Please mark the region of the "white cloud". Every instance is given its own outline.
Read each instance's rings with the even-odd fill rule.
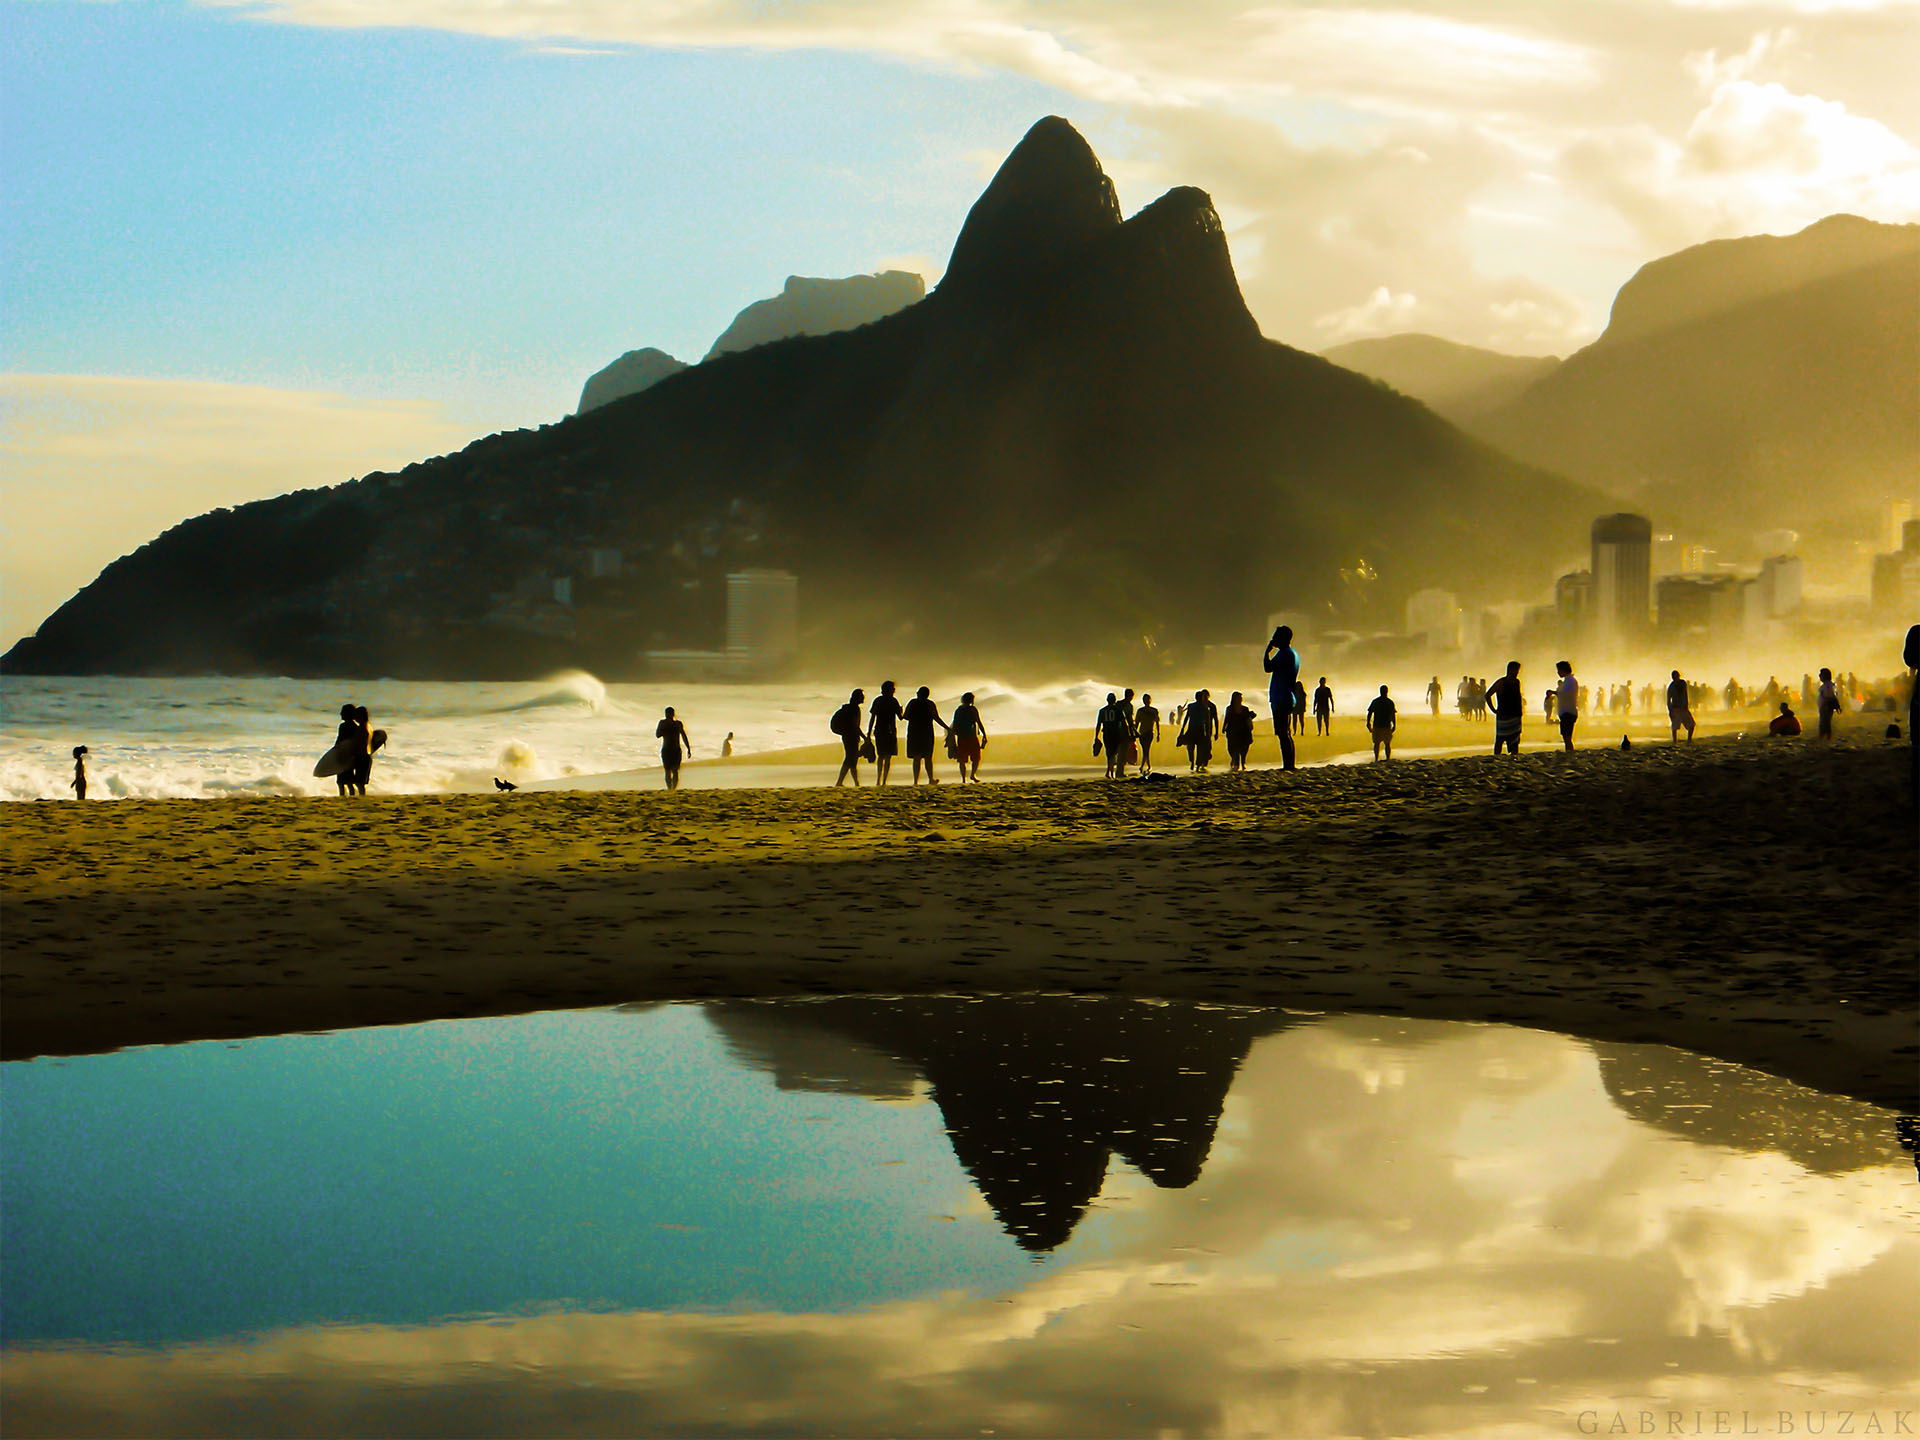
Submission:
[[[330,484],[455,448],[473,438],[426,404],[358,400],[335,394],[216,383],[95,376],[0,374],[0,513],[8,517],[0,547],[0,649],[31,630],[110,562],[192,515],[302,488]]]

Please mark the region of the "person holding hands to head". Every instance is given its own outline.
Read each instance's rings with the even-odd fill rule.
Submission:
[[[1296,753],[1292,725],[1301,660],[1292,643],[1293,633],[1289,626],[1281,625],[1274,630],[1263,656],[1263,668],[1270,676],[1270,706],[1273,723],[1280,745],[1284,771],[1296,769]]]

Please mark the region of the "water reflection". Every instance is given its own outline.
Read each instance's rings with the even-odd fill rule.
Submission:
[[[1159,1188],[1184,1189],[1200,1177],[1232,1079],[1256,1038],[1288,1028],[1290,1017],[1266,1010],[1035,996],[902,998],[881,1003],[852,997],[806,1002],[730,1002],[709,1007],[708,1016],[743,1060],[770,1070],[779,1085],[898,1098],[916,1075],[927,1082],[956,1156],[1008,1234],[1029,1251],[1051,1250],[1064,1243],[1102,1188],[1115,1154]]]
[[[1684,1414],[1759,1412],[1852,1412],[1919,1429],[1920,1217],[1910,1168],[1885,1113],[1662,1048],[1605,1046],[1501,1027],[1033,999],[749,1003],[389,1032],[377,1053],[347,1035],[298,1042],[348,1052],[359,1075],[389,1070],[385,1109],[334,1080],[328,1089],[355,1113],[279,1190],[243,1174],[255,1211],[406,1164],[423,1182],[378,1192],[327,1253],[366,1266],[381,1252],[364,1234],[410,1204],[427,1208],[427,1224],[378,1232],[424,1277],[455,1261],[496,1277],[476,1319],[436,1319],[383,1293],[347,1292],[301,1319],[112,1347],[106,1323],[17,1329],[45,1277],[85,1289],[82,1264],[112,1277],[89,1314],[141,1278],[131,1261],[62,1239],[70,1231],[111,1251],[116,1216],[73,1187],[58,1218],[16,1167],[61,1163],[43,1134],[82,1124],[56,1091],[98,1113],[108,1091],[69,1081],[139,1057],[99,1057],[30,1078],[7,1066],[5,1396],[8,1432],[781,1434],[1578,1433],[1579,1418]],[[151,1053],[130,1125],[187,1103],[178,1074],[278,1052],[262,1043]],[[529,1091],[538,1101],[479,1141],[521,1173],[464,1210],[448,1179],[481,1183],[476,1164],[442,1168],[439,1152]],[[222,1285],[282,1283],[267,1231],[231,1215]],[[191,1163],[143,1151],[147,1179],[115,1203],[151,1202],[225,1156],[202,1149]],[[311,1117],[256,1087],[246,1101],[284,1146]],[[337,1172],[351,1143],[381,1159],[368,1171]],[[579,1304],[583,1274],[600,1276],[593,1308]],[[436,1126],[395,1131],[425,1104]]]

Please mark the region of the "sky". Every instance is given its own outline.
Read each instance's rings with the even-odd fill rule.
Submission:
[[[1067,0],[29,0],[0,9],[0,645],[25,632],[114,557],[199,510],[400,465],[502,428],[550,422],[571,411],[585,377],[625,350],[651,345],[694,359],[746,303],[776,293],[788,274],[843,275],[900,265],[936,281],[969,203],[1034,119],[1064,114],[1093,142],[1130,213],[1175,184],[1199,184],[1217,201],[1250,306],[1269,336],[1307,349],[1409,329],[1519,353],[1567,353],[1599,333],[1615,290],[1646,260],[1713,237],[1794,230],[1842,209],[1889,222],[1920,218],[1920,0],[1405,0],[1401,3]]]

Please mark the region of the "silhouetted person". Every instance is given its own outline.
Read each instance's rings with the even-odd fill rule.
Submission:
[[[668,706],[656,727],[656,736],[661,742],[661,758],[666,788],[673,791],[678,789],[683,755],[691,752],[691,743],[683,723],[675,717],[674,707]]]
[[[335,743],[336,759],[339,766],[335,773],[338,796],[345,797],[353,793],[355,763],[354,759],[359,740],[360,731],[355,719],[355,706],[347,702],[340,708],[340,724],[337,730]]]
[[[1769,724],[1769,735],[1774,736],[1798,736],[1802,734],[1802,725],[1788,701],[1779,701],[1779,714],[1773,717]]]
[[[1139,772],[1144,775],[1151,771],[1151,749],[1160,732],[1160,713],[1153,705],[1151,694],[1143,694],[1135,718],[1135,726],[1140,758]]]
[[[1105,755],[1107,778],[1124,778],[1127,749],[1131,738],[1130,730],[1131,718],[1130,708],[1122,706],[1117,695],[1110,691],[1106,703],[1097,714],[1095,724],[1094,753]]]
[[[884,787],[888,782],[892,758],[899,752],[898,724],[905,714],[897,696],[894,680],[887,680],[882,683],[880,694],[872,701],[866,735],[874,747],[877,786]]]
[[[1432,717],[1437,719],[1439,714],[1443,696],[1443,689],[1436,674],[1431,679],[1426,691],[1426,696]]]
[[[1503,676],[1493,682],[1487,691],[1495,722],[1493,753],[1499,755],[1504,746],[1510,754],[1517,756],[1526,703],[1519,676],[1521,668],[1519,661],[1509,661]]]
[[[1818,738],[1830,741],[1833,737],[1833,717],[1840,708],[1840,699],[1831,669],[1823,666],[1819,672],[1819,683],[1817,694]]]
[[[907,702],[903,712],[906,723],[906,753],[913,765],[913,784],[919,784],[923,764],[928,784],[939,784],[934,771],[934,729],[936,725],[945,730],[951,730],[939,715],[936,704],[931,700],[929,687],[923,686],[918,689],[914,698]]]
[[[72,753],[74,764],[74,775],[69,788],[74,792],[76,801],[85,801],[87,792],[87,777],[85,767],[85,759],[89,752],[86,746],[82,745],[73,748]]]
[[[862,757],[864,689],[856,688],[851,693],[848,702],[835,711],[830,723],[831,729],[842,739],[844,754],[843,763],[835,782],[836,789],[851,777],[855,787],[859,789],[858,765]]]
[[[1234,691],[1222,719],[1223,737],[1229,753],[1231,771],[1245,770],[1248,753],[1253,742],[1255,717],[1253,711],[1244,704],[1243,692]]]
[[[1682,678],[1679,671],[1675,669],[1671,673],[1671,678],[1666,691],[1666,701],[1670,727],[1670,739],[1677,744],[1680,731],[1684,728],[1689,743],[1693,740],[1696,724],[1690,706],[1690,687]]]
[[[975,702],[974,692],[965,692],[953,715],[950,731],[954,744],[954,755],[958,765],[962,783],[969,781],[977,783],[979,779],[978,771],[987,736],[983,721]]]
[[[1915,807],[1920,807],[1920,625],[1913,625],[1908,631],[1904,642],[1903,659],[1910,676],[1907,735],[1910,752],[1910,798]],[[1920,1166],[1920,1153],[1915,1163]]]
[[[721,747],[721,759],[731,759],[734,753],[734,744],[735,736],[734,732],[728,732]]]
[[[1556,671],[1559,677],[1555,693],[1559,730],[1566,751],[1570,753],[1574,750],[1573,736],[1581,708],[1581,688],[1568,661],[1562,660],[1556,663]]]
[[[1213,742],[1220,732],[1217,708],[1210,699],[1210,691],[1203,689],[1196,692],[1193,701],[1188,703],[1178,744],[1189,749],[1190,767],[1194,772],[1204,772],[1210,765]],[[1284,730],[1286,718],[1283,713],[1276,719],[1276,725]]]
[[[1543,714],[1550,724],[1554,720],[1556,708],[1557,690],[1556,686],[1549,686],[1544,695],[1543,702]]]
[[[1366,712],[1366,722],[1372,742],[1374,761],[1380,761],[1384,747],[1385,758],[1391,759],[1392,738],[1397,726],[1396,705],[1390,698],[1388,685],[1381,685],[1375,699],[1371,701]]]
[[[1274,630],[1263,655],[1263,669],[1271,675],[1269,695],[1272,719],[1281,750],[1283,770],[1290,771],[1296,769],[1296,753],[1292,730],[1295,688],[1298,684],[1301,665],[1300,655],[1292,646],[1293,633],[1290,627],[1283,625]]]
[[[360,796],[366,796],[369,782],[373,753],[379,747],[370,723],[370,714],[366,706],[355,706],[354,716],[359,746],[354,762],[352,782],[354,791]]]
[[[1312,705],[1316,728],[1316,735],[1329,735],[1331,726],[1331,717],[1334,712],[1334,698],[1326,677],[1322,675],[1313,694]]]

